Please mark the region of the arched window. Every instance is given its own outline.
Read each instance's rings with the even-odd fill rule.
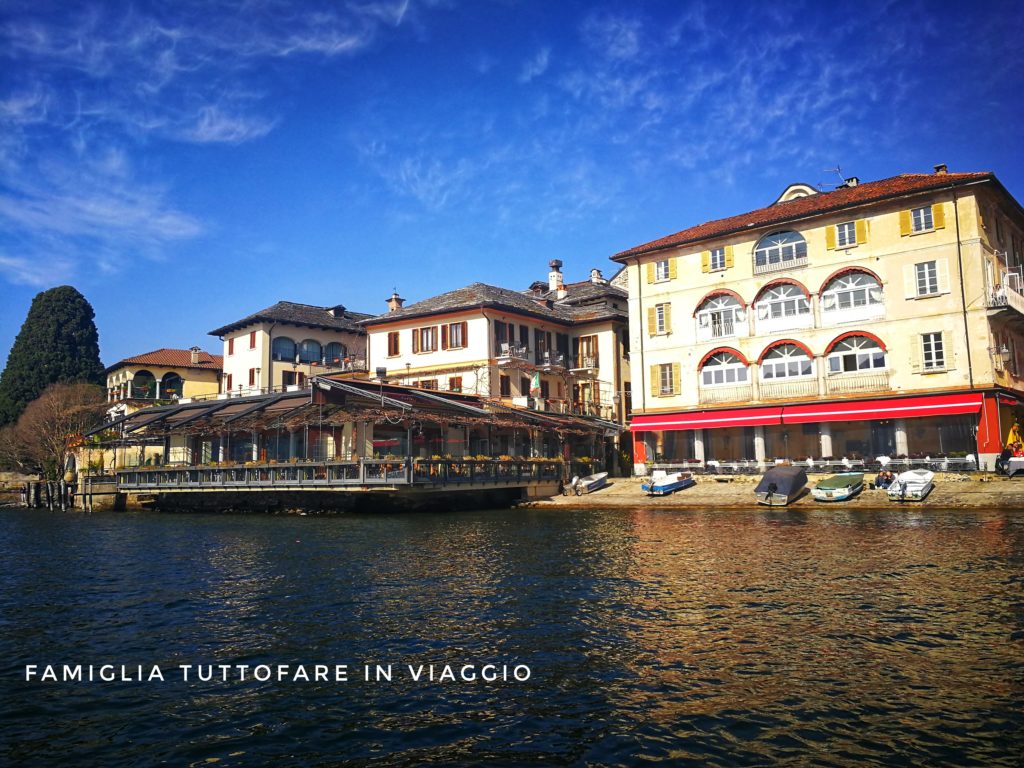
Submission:
[[[320,343],[312,339],[308,339],[301,342],[299,346],[299,356],[300,362],[309,363],[320,362],[322,357],[322,349]]]
[[[756,304],[757,320],[769,320],[791,318],[810,313],[810,303],[807,297],[797,286],[790,284],[780,284],[763,292]]]
[[[703,386],[711,386],[746,383],[748,374],[747,365],[734,354],[724,351],[712,355],[703,365],[701,371],[701,382]]]
[[[152,399],[156,397],[156,381],[154,375],[150,372],[146,370],[135,372],[131,384],[131,397],[136,398],[145,398]]]
[[[821,307],[823,312],[841,311],[883,304],[884,298],[882,287],[873,275],[863,272],[849,272],[835,278],[828,283],[821,294]]]
[[[876,341],[866,336],[849,336],[836,344],[828,355],[828,370],[830,375],[837,374],[871,370],[878,370],[887,368],[886,353]]]
[[[338,342],[333,342],[326,345],[324,352],[326,365],[340,365],[344,359],[347,353],[345,346]]]
[[[281,336],[274,339],[272,343],[272,356],[275,361],[283,361],[294,362],[296,354],[296,346],[294,341],[290,338]]]
[[[160,391],[161,398],[170,399],[176,399],[182,397],[184,381],[180,375],[174,372],[169,372],[162,377]]]
[[[707,299],[699,308],[696,315],[699,338],[718,338],[736,336],[739,329],[737,324],[745,320],[745,313],[740,303],[733,295],[723,294]]]
[[[765,380],[806,377],[814,375],[814,364],[805,351],[795,344],[780,344],[767,352],[764,356],[761,363],[761,378]]]
[[[769,269],[786,265],[791,265],[795,262],[806,259],[807,253],[807,247],[805,239],[798,233],[793,231],[783,231],[770,234],[761,239],[755,248],[755,268]]]

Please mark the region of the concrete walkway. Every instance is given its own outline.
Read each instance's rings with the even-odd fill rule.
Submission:
[[[641,480],[637,478],[615,478],[606,487],[592,494],[581,496],[560,496],[520,503],[520,507],[541,508],[577,508],[648,507],[691,509],[726,508],[761,508],[754,499],[754,487],[760,478],[755,476],[708,477],[698,476],[696,486],[662,497],[648,497],[640,488]],[[970,477],[965,475],[936,473],[935,488],[923,502],[891,502],[884,491],[867,489],[850,501],[829,503],[815,501],[809,492],[791,504],[789,508],[825,508],[834,507],[869,509],[889,509],[903,507],[954,509],[958,508],[1024,510],[1024,476],[1009,479],[997,476]],[[826,476],[810,477],[808,488]]]

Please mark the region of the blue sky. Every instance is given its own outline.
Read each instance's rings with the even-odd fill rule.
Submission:
[[[840,179],[830,168],[871,180],[948,163],[951,171],[992,170],[1019,200],[1024,200],[1022,6],[1014,2],[787,3],[450,0],[75,2],[0,0],[0,355],[6,354],[37,291],[70,283],[86,294],[96,311],[104,363],[162,346],[220,348],[207,331],[282,299],[378,313],[394,286],[409,302],[476,281],[520,288],[546,276],[548,259],[561,258],[569,279],[582,279],[594,265],[611,272],[610,254],[695,224],[769,204],[790,181],[834,186]]]

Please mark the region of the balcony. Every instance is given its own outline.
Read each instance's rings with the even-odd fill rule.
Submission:
[[[830,376],[825,379],[825,390],[827,395],[886,391],[890,391],[890,374],[886,372],[839,374]]]
[[[812,312],[808,311],[801,313],[777,317],[759,318],[755,321],[758,335],[769,335],[791,330],[809,328],[813,327],[814,321]]]
[[[885,304],[880,302],[845,308],[839,308],[828,310],[822,308],[821,321],[823,326],[848,324],[881,319],[885,319]]]
[[[546,371],[557,370],[566,368],[566,355],[560,352],[544,351],[539,357],[537,364],[541,369]]]
[[[999,284],[990,287],[986,296],[986,307],[997,312],[1001,310],[1013,310],[1024,317],[1024,287],[1019,268],[1012,270],[1008,270],[1002,273]]]
[[[530,355],[528,347],[524,345],[518,345],[506,343],[499,343],[496,357],[499,365],[507,365],[517,363],[529,362]]]
[[[749,402],[753,399],[751,383],[741,384],[742,385],[724,386],[700,386],[699,391],[699,404],[709,404],[730,403]]]
[[[811,376],[790,381],[761,381],[759,385],[759,399],[763,401],[770,400],[795,399],[805,397],[818,397],[818,385],[816,377]]]
[[[591,373],[596,375],[598,368],[598,358],[595,356],[589,356],[579,355],[574,362],[573,372],[580,374],[586,374]]]
[[[742,327],[742,322],[738,323],[731,318],[720,320],[714,320],[705,326],[698,325],[697,332],[697,337],[698,341],[710,341],[718,339],[733,337],[737,335],[737,330]]]
[[[806,266],[808,262],[807,256],[805,255],[800,257],[759,264],[755,263],[753,273],[756,275],[789,270],[794,268]]]

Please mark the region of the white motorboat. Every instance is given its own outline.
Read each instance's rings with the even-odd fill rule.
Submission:
[[[887,491],[890,500],[899,501],[922,501],[934,487],[934,472],[924,469],[912,469],[899,474],[889,487]]]

